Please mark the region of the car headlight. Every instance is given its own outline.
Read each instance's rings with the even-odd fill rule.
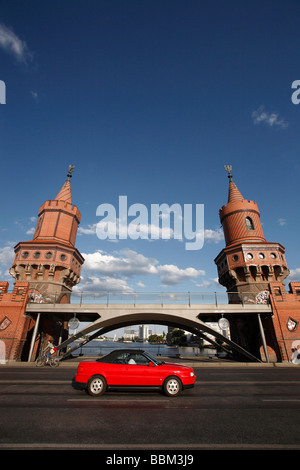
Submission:
[[[194,372],[190,372],[190,376],[193,377],[195,375]]]

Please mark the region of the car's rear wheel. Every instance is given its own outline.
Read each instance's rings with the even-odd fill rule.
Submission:
[[[165,379],[163,386],[163,390],[164,392],[167,396],[174,397],[180,395],[180,394],[182,390],[182,384],[179,378],[175,376],[170,376]]]
[[[89,380],[87,384],[87,393],[93,396],[98,396],[102,395],[105,391],[107,386],[106,381],[104,377],[100,375],[93,375]]]

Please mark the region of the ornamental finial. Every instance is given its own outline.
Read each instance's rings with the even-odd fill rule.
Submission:
[[[231,174],[232,170],[232,166],[230,165],[225,165],[224,167],[227,173],[228,173],[228,177],[231,181],[232,177],[232,172]]]
[[[70,165],[69,166],[68,170],[68,174],[67,176],[69,180],[70,180],[70,179],[72,176],[72,172],[74,171],[75,167],[76,166]]]

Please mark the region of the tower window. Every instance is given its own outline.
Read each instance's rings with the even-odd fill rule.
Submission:
[[[254,230],[254,225],[252,219],[250,217],[246,217],[245,222],[246,220],[246,226],[248,230]]]

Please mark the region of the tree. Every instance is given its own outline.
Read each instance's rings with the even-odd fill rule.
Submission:
[[[151,343],[163,343],[164,341],[164,336],[162,335],[153,334],[148,337],[148,341]]]
[[[170,341],[170,345],[180,345],[182,346],[186,345],[187,341],[187,336],[186,336],[184,331],[180,329],[174,329],[171,334]]]

